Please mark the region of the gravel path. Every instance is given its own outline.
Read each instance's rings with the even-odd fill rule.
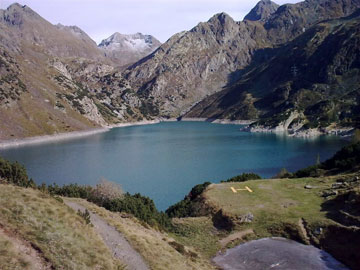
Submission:
[[[101,218],[97,215],[89,211],[91,219],[91,223],[93,224],[96,231],[103,239],[105,243],[112,252],[113,256],[117,258],[127,265],[126,269],[133,270],[148,270],[150,269],[145,263],[143,259],[139,253],[133,249],[133,248],[120,232],[119,232],[113,227],[109,225]],[[66,205],[77,211],[79,210],[83,212],[87,209],[75,202],[65,201]]]

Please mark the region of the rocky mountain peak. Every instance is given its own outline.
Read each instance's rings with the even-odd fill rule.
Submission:
[[[222,13],[217,14],[212,17],[205,23],[201,23],[191,31],[203,33],[201,34],[203,35],[207,35],[210,33],[215,36],[216,40],[220,42],[231,39],[233,36],[233,34],[238,32],[239,28],[237,22],[230,16],[226,13],[222,12]]]
[[[208,23],[221,23],[219,24],[224,25],[228,23],[233,23],[235,22],[231,16],[224,12],[222,12],[217,14],[216,14],[212,17],[209,19]]]
[[[161,44],[156,38],[150,35],[145,35],[141,33],[129,34],[123,34],[116,32],[108,38],[104,40],[97,46],[104,51],[105,55],[120,65],[125,65],[133,63],[137,61],[151,53],[157,49]]]
[[[154,46],[159,47],[161,44],[157,39],[150,35],[143,35],[142,33],[128,34],[130,35],[125,34],[121,34],[118,32],[116,32],[108,38],[103,40],[99,45],[100,48],[105,48],[109,50],[115,50],[119,47],[125,47],[132,50],[136,50],[147,47],[150,48]]]
[[[276,12],[279,7],[280,6],[270,0],[260,0],[262,1],[258,2],[256,6],[245,16],[244,20],[257,21],[266,21],[272,14]]]
[[[90,44],[90,43],[95,46],[97,46],[95,41],[92,40],[82,29],[77,26],[73,25],[74,26],[65,26],[59,23],[55,26],[60,30],[70,33],[74,36]]]
[[[41,19],[41,17],[35,12],[32,9],[25,5],[21,5],[17,3],[15,3],[11,5],[5,10],[0,10],[0,21],[4,21],[5,22],[9,25],[15,26],[19,26],[23,24],[27,17],[28,18],[32,18]]]

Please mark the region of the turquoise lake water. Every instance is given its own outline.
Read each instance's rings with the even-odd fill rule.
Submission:
[[[117,128],[108,132],[87,137],[65,141],[32,145],[15,148],[0,150],[0,155],[10,160],[16,160],[25,165],[29,175],[39,184],[43,182],[48,184],[55,183],[60,185],[74,183],[95,185],[102,176],[111,181],[120,183],[125,191],[132,193],[139,193],[148,196],[154,200],[158,209],[163,210],[182,199],[194,185],[207,181],[217,182],[245,172],[252,172],[257,173],[263,177],[270,177],[276,174],[282,167],[292,171],[314,164],[319,153],[321,161],[329,158],[348,142],[335,137],[322,137],[315,139],[304,139],[272,134],[257,134],[239,131],[240,126],[215,124],[203,122],[170,122],[152,125]]]

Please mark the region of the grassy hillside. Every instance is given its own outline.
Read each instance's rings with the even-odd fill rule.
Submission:
[[[151,269],[217,269],[211,262],[211,258],[219,251],[249,240],[272,236],[281,236],[307,244],[312,244],[328,252],[340,261],[353,269],[360,269],[360,172],[354,169],[358,168],[358,142],[343,148],[331,159],[302,171],[311,172],[321,170],[321,176],[297,178],[299,172],[288,175],[294,178],[272,179],[259,179],[255,174],[244,174],[219,184],[206,183],[195,186],[184,200],[169,208],[165,214],[158,212],[151,199],[139,195],[124,194],[122,190],[115,191],[115,183],[105,182],[94,187],[74,185],[60,187],[56,185],[36,187],[32,180],[28,178],[25,168],[19,164],[0,159],[0,269],[124,269],[122,263],[114,258],[102,238],[98,235],[99,231],[63,203],[63,200],[75,202],[95,214],[123,235],[142,257]]]
[[[91,225],[87,225],[84,219],[64,204],[60,197],[54,197],[33,188],[24,188],[0,184],[0,270],[25,269],[35,270],[42,269],[123,269],[124,264],[114,258],[109,250]],[[82,199],[68,199],[72,200],[82,205],[105,220],[109,225],[113,226],[126,237],[131,244],[143,257],[152,269],[197,269],[216,269],[209,260],[194,249],[183,245],[165,232],[161,232],[153,228],[129,214],[111,212],[104,209]],[[191,244],[191,240],[186,242]]]
[[[313,244],[327,251],[336,258],[354,269],[359,269],[360,263],[360,217],[359,213],[360,199],[360,176],[353,174],[339,176],[316,178],[284,179],[255,180],[239,183],[223,183],[210,185],[202,195],[206,207],[211,209],[213,222],[216,227],[228,230],[233,233],[246,232],[246,237],[234,237],[228,244],[232,245],[244,241],[272,236],[280,236],[292,239],[307,244]],[[252,192],[247,191],[247,186]],[[235,194],[232,189],[236,190]]]
[[[0,184],[0,258],[2,270],[27,269],[67,269],[71,270],[80,269],[120,269],[121,262],[113,259],[110,252],[100,238],[94,231],[92,227],[86,224],[84,220],[73,211],[61,202],[39,191],[29,188],[23,188]]]
[[[152,269],[161,270],[166,270],[170,269],[175,270],[191,269],[195,270],[216,269],[210,262],[199,253],[192,248],[184,245],[178,242],[172,237],[165,232],[161,232],[138,220],[131,215],[123,213],[116,213],[108,211],[85,200],[79,199],[70,199],[84,206],[92,212],[97,214],[104,219],[107,223],[116,228],[119,232],[123,233],[132,246],[142,255]],[[188,245],[191,246],[194,241],[187,241]]]

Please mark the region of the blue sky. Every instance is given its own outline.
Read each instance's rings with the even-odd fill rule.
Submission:
[[[226,12],[236,20],[242,20],[245,15],[255,6],[258,0],[20,0],[17,2],[23,5],[27,5],[53,24],[60,23],[64,25],[76,25],[86,32],[88,35],[98,43],[115,32],[119,32],[125,34],[140,32],[153,35],[163,43],[174,34],[181,31],[190,29],[202,21],[206,21],[213,15],[220,12]],[[15,1],[0,0],[0,8],[5,9]],[[280,0],[275,2],[279,4],[300,2],[298,0]]]

